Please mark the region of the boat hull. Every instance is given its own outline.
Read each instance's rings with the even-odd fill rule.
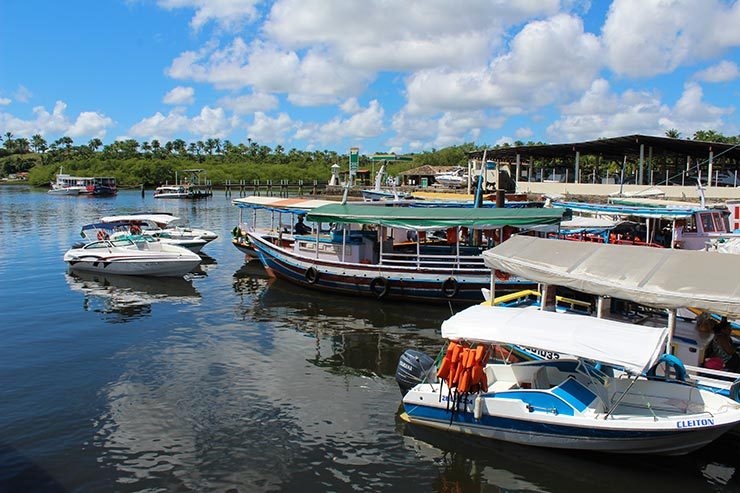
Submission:
[[[73,271],[81,271],[123,275],[147,276],[160,277],[178,277],[186,274],[196,268],[199,264],[200,260],[181,259],[175,260],[161,259],[163,260],[151,259],[141,260],[121,259],[117,260],[95,259],[85,259],[81,260],[66,260]]]
[[[490,287],[490,272],[471,273],[453,269],[424,269],[402,268],[369,264],[345,264],[303,257],[278,247],[250,233],[249,240],[254,245],[258,257],[270,275],[307,288],[350,295],[368,297],[385,300],[414,301],[441,303],[449,302],[470,304],[482,302],[481,288]],[[496,289],[504,292],[521,290],[534,285],[530,282],[516,280],[496,284]]]
[[[410,423],[473,436],[547,448],[586,450],[614,453],[635,454],[683,455],[703,447],[733,428],[734,424],[724,424],[709,428],[678,430],[648,430],[600,429],[577,426],[560,425],[507,417],[486,415],[480,420],[475,419],[471,411],[456,412],[453,417],[445,408],[440,408],[403,404]]]

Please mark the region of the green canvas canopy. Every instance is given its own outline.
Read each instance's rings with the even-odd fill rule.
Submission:
[[[322,206],[309,212],[305,219],[314,222],[331,223],[375,224],[406,229],[429,229],[455,227],[483,228],[503,226],[513,226],[520,227],[534,225],[559,224],[565,210],[553,208],[524,208],[520,209],[506,208],[433,208],[389,207],[370,205],[339,204]]]

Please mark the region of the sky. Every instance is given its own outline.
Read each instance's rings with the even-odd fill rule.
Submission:
[[[0,12],[0,133],[24,138],[40,132],[49,142],[66,134],[79,145],[97,137],[108,143],[124,138],[195,141],[210,138],[304,150],[333,150],[344,153],[356,145],[364,155],[376,152],[420,152],[470,142],[485,146],[517,141],[568,142],[632,134],[662,135],[673,127],[689,138],[695,131],[712,129],[730,136],[740,134],[740,119],[736,106],[740,92],[740,0],[616,0],[612,2],[565,0],[114,0],[2,0]]]

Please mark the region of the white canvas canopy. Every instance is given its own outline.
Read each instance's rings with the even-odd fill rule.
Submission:
[[[148,221],[160,224],[167,224],[176,221],[180,218],[169,214],[159,214],[154,213],[150,214],[139,214],[106,216],[100,219],[101,222],[115,222],[144,221]]]
[[[483,254],[487,266],[535,282],[568,287],[581,292],[630,300],[640,304],[661,308],[673,308],[694,307],[735,318],[740,317],[740,256],[716,252],[680,250],[543,239],[524,236],[515,236]]]
[[[603,319],[535,310],[475,305],[456,314],[442,324],[442,335],[445,339],[516,345],[563,353],[623,368],[634,373],[641,373],[653,365],[664,349],[668,328],[647,327]]]
[[[340,202],[317,199],[290,198],[263,196],[250,196],[232,200],[233,205],[244,208],[283,210],[289,211],[293,210],[304,211],[308,211],[324,205],[337,204]]]

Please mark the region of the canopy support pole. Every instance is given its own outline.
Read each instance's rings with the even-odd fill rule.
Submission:
[[[606,305],[605,301],[607,300],[607,296],[598,296],[597,299],[597,318],[601,319],[605,318],[606,310]]]
[[[548,284],[542,284],[541,300],[540,305],[540,311],[549,311],[553,312],[556,311],[555,286]]]
[[[383,231],[383,227],[382,225],[378,225],[378,236],[380,245],[379,246],[379,254],[378,265],[382,265],[383,248],[384,236]]]
[[[416,230],[416,237],[417,263],[417,269],[420,269],[420,237],[419,230]]]
[[[253,220],[252,229],[255,230],[256,230],[257,222],[257,209],[253,209]]]
[[[343,264],[345,262],[346,246],[346,223],[341,226],[343,227],[342,234],[342,260]]]
[[[676,326],[676,309],[668,309],[668,332],[669,330],[668,337],[666,343],[666,354],[671,354],[671,348]]]
[[[490,280],[490,306],[494,306],[495,294],[495,271],[493,270],[491,271]]]
[[[316,251],[315,258],[318,259],[319,257],[319,233],[321,229],[321,223],[318,223],[315,238],[315,243]]]
[[[456,263],[457,269],[460,269],[460,226],[456,226]]]

